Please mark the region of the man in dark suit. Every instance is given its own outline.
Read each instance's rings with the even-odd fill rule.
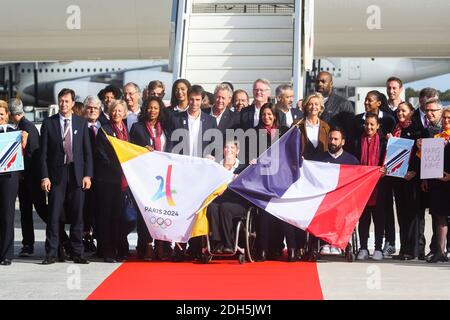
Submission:
[[[419,205],[420,205],[418,221],[419,229],[419,238],[417,255],[419,260],[424,260],[427,258],[431,258],[433,254],[437,250],[436,231],[435,223],[432,214],[432,225],[433,235],[429,246],[430,252],[426,257],[425,254],[426,240],[424,235],[425,225],[425,211],[429,206],[428,193],[419,188]],[[433,88],[428,87],[422,89],[419,93],[419,106],[413,114],[412,119],[413,122],[417,123],[420,129],[426,129],[430,124],[425,112],[426,108],[426,101],[434,99],[439,99],[439,95],[437,90]],[[450,233],[448,233],[447,239],[450,239]],[[450,243],[446,246],[449,247]]]
[[[280,125],[283,126],[290,127],[294,121],[303,117],[302,111],[297,108],[293,108],[294,92],[292,86],[285,84],[281,84],[276,89],[276,96],[277,102],[276,107],[280,114],[284,114],[284,116],[280,117]]]
[[[209,129],[217,129],[216,119],[206,113],[201,111],[201,106],[204,95],[204,91],[202,87],[198,85],[194,85],[189,88],[188,93],[189,106],[187,111],[175,113],[171,118],[173,131],[171,137],[172,153],[176,153],[198,157],[211,157],[213,152],[223,148],[221,131],[215,130],[218,135],[214,139],[206,134]],[[189,240],[189,254],[193,259],[198,259],[201,254],[201,239],[197,237]],[[174,252],[174,261],[182,261],[184,257],[183,251],[185,246],[180,244],[176,244]],[[216,142],[217,137],[221,143]]]
[[[234,129],[239,126],[240,118],[239,113],[235,113],[230,110],[229,107],[230,106],[233,93],[229,85],[223,83],[216,86],[214,93],[214,103],[212,108],[206,108],[202,111],[210,115],[216,119],[217,128],[221,131],[224,138],[226,137],[226,129]]]
[[[242,109],[240,113],[240,127],[244,130],[256,127],[259,121],[259,111],[262,106],[269,101],[270,95],[271,95],[270,82],[265,79],[261,78],[254,81],[253,86],[253,103],[247,107]]]
[[[21,257],[28,257],[33,255],[34,251],[34,244],[35,240],[32,211],[34,205],[36,211],[42,220],[46,223],[48,215],[48,211],[45,194],[40,187],[39,166],[39,133],[36,127],[32,122],[25,118],[22,101],[18,99],[12,99],[8,102],[11,120],[17,125],[18,129],[28,133],[28,138],[26,147],[24,150],[24,164],[25,168],[19,181],[19,197],[21,217],[21,223],[23,240],[22,241],[23,247],[18,255]]]
[[[217,129],[216,119],[202,111],[201,110],[201,103],[203,98],[204,92],[203,88],[198,85],[193,85],[188,92],[189,106],[186,112],[181,112],[177,113],[170,119],[171,123],[171,127],[173,130],[171,138],[172,153],[176,153],[181,154],[200,157],[210,156],[214,148],[212,137],[208,137],[204,134],[210,129]],[[220,144],[220,148],[222,148],[222,144]]]
[[[347,129],[341,118],[354,115],[355,111],[353,106],[351,102],[333,92],[333,81],[332,76],[329,72],[323,71],[318,74],[318,75],[315,81],[315,91],[321,93],[324,98],[325,102],[325,108],[323,112],[320,117],[320,119],[328,123],[330,126],[333,125],[344,127],[347,135]]]
[[[84,233],[83,238],[84,248],[86,252],[95,252],[96,248],[93,239],[96,234],[94,219],[97,211],[97,201],[95,197],[96,193],[95,186],[95,171],[92,181],[91,188],[85,191],[85,201],[83,211],[83,215]],[[98,120],[101,113],[101,102],[96,96],[87,96],[84,102],[84,108],[85,112],[84,116],[88,122],[89,135],[91,142],[91,146],[93,157],[95,152],[97,136],[99,131],[102,126],[101,122]]]
[[[41,264],[55,264],[59,240],[59,225],[63,208],[65,209],[70,225],[70,241],[72,249],[72,256],[74,263],[86,264],[90,262],[83,257],[84,250],[82,241],[83,233],[83,218],[84,190],[88,190],[91,185],[91,178],[93,174],[93,167],[92,152],[87,121],[71,113],[74,105],[75,92],[70,89],[62,89],[58,95],[59,113],[44,120],[41,130],[41,188],[49,194],[49,217],[46,230],[46,257]]]

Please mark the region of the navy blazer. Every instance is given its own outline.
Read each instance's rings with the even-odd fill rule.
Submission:
[[[32,176],[38,177],[40,159],[39,148],[39,132],[34,123],[25,118],[25,116],[18,122],[17,128],[28,133],[27,143],[23,153],[24,161],[24,165],[25,169],[24,174],[28,176],[34,175]]]
[[[181,154],[183,150],[188,150],[189,146],[189,134],[188,115],[187,111],[175,113],[170,119],[171,123],[170,127],[174,129],[171,136],[171,152]],[[207,146],[214,142],[214,137],[205,137],[205,132],[210,129],[217,129],[216,119],[205,112],[201,111],[200,119],[201,123],[201,137],[198,138],[201,139],[201,147],[202,157]],[[222,141],[217,147],[219,148],[223,148]],[[180,145],[178,145],[182,142],[183,146],[179,151]],[[180,131],[177,129],[184,129],[184,131]]]
[[[101,181],[110,183],[121,184],[122,170],[120,163],[114,150],[106,136],[106,134],[115,137],[116,135],[109,124],[104,124],[98,132],[96,140],[96,145],[94,157],[95,173],[95,181]]]
[[[297,108],[290,108],[290,112],[293,120],[293,124],[296,120],[303,118],[303,112]],[[280,126],[282,126],[291,127],[287,125],[287,121],[285,113],[281,111],[279,111],[280,118],[279,119]]]
[[[226,130],[227,129],[235,129],[239,127],[240,119],[240,114],[234,112],[227,108],[223,111],[223,112],[222,116],[217,127],[222,133],[225,138]],[[210,116],[211,112],[212,108],[206,108],[201,110]]]
[[[64,168],[64,156],[63,141],[60,123],[60,115],[56,114],[44,120],[41,129],[41,137],[40,141],[41,151],[40,155],[41,179],[48,177],[53,184],[58,184],[61,180],[62,172]],[[85,119],[72,114],[72,146],[74,170],[77,186],[81,187],[83,177],[93,177],[93,158],[89,133],[88,124]]]
[[[141,122],[137,122],[132,125],[129,138],[131,143],[144,147],[147,146],[153,146],[153,142],[151,139],[146,127],[145,123]],[[170,133],[168,129],[164,127],[162,127],[163,132],[166,138],[165,146],[163,152],[170,152],[171,148],[170,143]]]

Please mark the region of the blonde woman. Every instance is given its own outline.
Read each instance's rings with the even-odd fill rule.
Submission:
[[[304,114],[304,118],[296,121],[292,124],[298,127],[301,133],[301,142],[302,154],[305,159],[312,159],[317,155],[322,153],[328,150],[328,135],[330,128],[327,123],[319,119],[324,110],[324,101],[323,96],[319,93],[315,93],[310,95],[303,100],[302,107]]]

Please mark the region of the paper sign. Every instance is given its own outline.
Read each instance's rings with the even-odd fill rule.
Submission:
[[[388,141],[385,160],[384,165],[386,167],[387,171],[386,175],[395,177],[399,177],[404,178],[408,170],[409,162],[411,154],[411,151],[415,141],[410,139],[398,138],[391,137]]]
[[[440,138],[428,138],[422,139],[421,160],[421,172],[420,179],[443,178],[444,162],[444,139]]]
[[[23,153],[22,149],[21,144],[22,131],[13,131],[15,132],[0,133],[0,173],[10,172],[24,170]]]

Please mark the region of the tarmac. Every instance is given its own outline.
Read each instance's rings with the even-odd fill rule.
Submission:
[[[370,260],[350,263],[341,256],[326,256],[317,262],[317,266],[324,299],[360,300],[435,299],[450,299],[450,263],[442,263],[430,264],[423,261],[414,260],[410,261],[398,261],[389,257],[381,261]],[[35,213],[35,235],[36,239],[34,256],[26,258],[15,257],[11,266],[0,266],[0,300],[84,300],[115,270],[119,267],[120,263],[112,264],[90,258],[91,263],[87,265],[74,264],[71,262],[61,263],[45,266],[40,264],[45,255],[44,245],[45,239],[45,225]],[[15,250],[16,256],[22,247],[21,240],[20,216],[17,210],[15,226]],[[427,247],[431,236],[431,218],[427,213],[426,218],[426,229]],[[134,248],[136,241],[136,233],[129,235],[130,248]]]

